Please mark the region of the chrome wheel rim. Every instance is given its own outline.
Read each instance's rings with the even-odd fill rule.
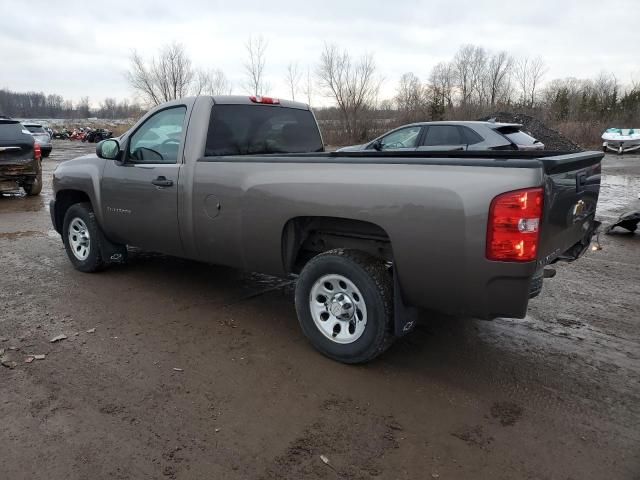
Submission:
[[[344,276],[336,274],[330,274],[320,278],[315,282],[310,291],[309,302],[311,315],[316,326],[324,336],[333,342],[340,344],[347,344],[352,343],[359,339],[365,330],[367,322],[367,311],[364,299],[360,291],[354,283]]]
[[[82,261],[86,260],[89,255],[90,249],[90,237],[88,229],[85,223],[82,219],[76,217],[70,222],[68,232],[68,240],[73,254],[78,260]]]

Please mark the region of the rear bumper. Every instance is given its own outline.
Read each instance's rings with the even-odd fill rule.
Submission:
[[[0,164],[0,180],[18,180],[22,177],[35,176],[38,172],[38,163],[34,158],[33,160],[29,160],[23,163]]]

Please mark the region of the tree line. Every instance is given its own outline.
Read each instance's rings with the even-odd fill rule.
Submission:
[[[327,43],[314,63],[290,62],[280,83],[286,85],[289,98],[310,103],[321,97],[325,106],[315,108],[326,141],[335,144],[364,141],[394,126],[419,120],[474,119],[503,111],[529,114],[568,134],[576,141],[585,144],[597,140],[598,132],[609,126],[640,126],[640,82],[624,86],[613,74],[604,72],[591,79],[568,78],[547,80],[548,68],[541,57],[516,57],[505,51],[492,51],[477,45],[462,45],[450,60],[436,64],[424,79],[410,72],[401,75],[392,98],[380,98],[380,89],[383,82],[373,54],[356,56],[334,44]],[[0,90],[0,114],[22,117],[44,117],[77,118],[92,116],[107,118],[136,118],[147,108],[184,96],[205,94],[212,95],[230,94],[234,91],[256,95],[269,95],[272,77],[268,75],[268,42],[261,36],[249,38],[245,44],[245,60],[242,65],[243,81],[236,87],[219,68],[202,69],[194,66],[185,47],[177,42],[160,47],[155,55],[146,58],[134,51],[131,55],[126,78],[141,104],[107,98],[96,108],[91,109],[87,96],[75,104],[58,96],[34,92],[22,93]]]
[[[106,98],[96,107],[91,107],[89,97],[82,97],[77,103],[56,94],[45,94],[41,92],[16,92],[6,89],[0,89],[0,115],[19,118],[45,118],[80,119],[94,117],[109,119],[117,119],[138,118],[144,110],[140,104],[132,103],[126,99],[119,101],[113,98]]]
[[[325,44],[316,62],[302,67],[299,61],[289,62],[282,83],[286,84],[289,97],[311,103],[314,98],[323,97],[332,106],[315,108],[326,141],[336,144],[364,141],[396,125],[421,120],[474,119],[504,110],[532,115],[569,134],[577,141],[586,144],[597,141],[599,131],[614,124],[625,125],[640,125],[640,84],[622,85],[612,74],[604,72],[592,79],[556,79],[546,82],[548,69],[542,57],[515,57],[506,51],[491,51],[479,45],[462,45],[449,61],[436,64],[424,80],[409,71],[400,77],[393,98],[380,99],[381,77],[373,54],[356,56],[334,44]],[[193,68],[186,51],[181,44],[171,44],[161,49],[157,56],[145,60],[136,54],[132,55],[129,82],[145,104],[153,105],[188,94],[229,94],[234,88],[221,70],[204,71]],[[267,64],[268,42],[262,36],[249,38],[245,45],[244,80],[240,86],[243,92],[258,95],[268,94],[271,89]]]

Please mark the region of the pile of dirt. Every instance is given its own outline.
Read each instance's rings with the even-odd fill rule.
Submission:
[[[557,131],[549,128],[541,121],[529,115],[519,113],[501,112],[497,112],[481,118],[477,120],[485,121],[495,119],[496,122],[511,123],[515,123],[523,125],[523,129],[545,145],[545,150],[572,151],[582,151],[581,147]]]

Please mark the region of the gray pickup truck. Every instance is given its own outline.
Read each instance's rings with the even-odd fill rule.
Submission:
[[[573,261],[585,251],[599,223],[594,220],[600,184],[601,152],[576,153],[499,151],[483,152],[326,152],[312,111],[304,104],[262,97],[202,96],[166,103],[150,111],[122,137],[99,143],[96,153],[61,163],[54,173],[54,198],[49,205],[53,224],[62,237],[69,258],[76,269],[89,273],[126,258],[128,245],[181,257],[283,276],[296,275],[295,307],[303,332],[321,353],[345,363],[365,362],[379,355],[394,339],[410,330],[421,310],[485,318],[525,316],[529,299],[540,292],[546,267],[559,260]]]

